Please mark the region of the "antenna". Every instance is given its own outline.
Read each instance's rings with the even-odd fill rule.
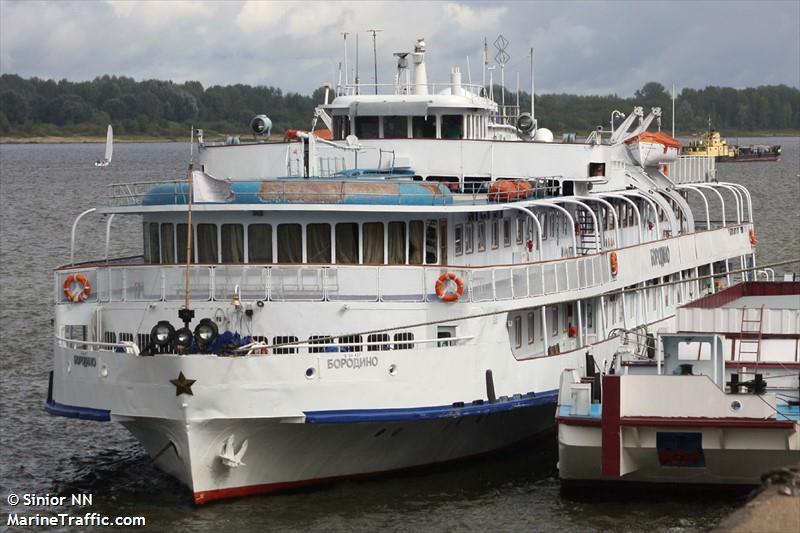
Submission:
[[[484,92],[486,92],[486,73],[488,66],[488,49],[487,40],[484,36],[483,57],[484,61],[483,62],[483,74],[482,85],[484,89]]]
[[[355,34],[356,39],[355,54],[355,74],[356,94],[360,94],[360,90],[359,83],[360,85],[359,74],[359,54],[358,37],[358,33]]]
[[[501,119],[505,120],[506,115],[505,100],[504,69],[510,58],[509,54],[506,51],[509,42],[501,33],[494,42],[494,46],[499,50],[495,56],[495,61],[500,64],[501,70],[501,107],[502,105]]]
[[[468,79],[468,81],[469,85],[472,86],[471,71],[469,55],[466,56]],[[469,89],[472,90],[472,87]]]
[[[347,57],[347,37],[349,34],[349,32],[341,32],[344,42],[344,68],[345,74],[344,81],[345,87],[348,83],[347,72],[348,68]]]
[[[675,110],[676,92],[675,85],[673,82],[672,89],[672,136],[674,139],[675,135]]]
[[[531,83],[531,116],[535,125],[536,123],[535,118],[534,95],[535,94],[534,87],[534,50],[532,46],[530,49],[530,61]]]
[[[383,29],[371,29],[366,31],[369,33],[372,33],[373,39],[373,46],[374,68],[374,80],[375,84],[374,91],[377,96],[378,92],[378,88],[377,67],[376,40],[376,34],[383,31]]]

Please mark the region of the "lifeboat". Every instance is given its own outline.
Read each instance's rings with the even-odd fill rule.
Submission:
[[[625,141],[632,156],[635,161],[644,167],[653,167],[671,163],[677,160],[682,143],[664,132],[644,132]]]
[[[506,202],[520,199],[524,199],[530,196],[533,190],[532,184],[525,180],[516,180],[500,179],[493,182],[490,186],[488,196],[489,201],[498,202]]]

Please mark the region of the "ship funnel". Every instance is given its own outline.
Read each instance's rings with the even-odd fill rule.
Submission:
[[[413,94],[420,95],[427,95],[428,93],[426,67],[424,62],[425,48],[425,44],[424,39],[420,38],[416,42],[414,51],[412,55],[414,68],[413,75]]]
[[[455,96],[462,96],[461,75],[460,71],[458,67],[454,67],[451,71],[451,94]]]

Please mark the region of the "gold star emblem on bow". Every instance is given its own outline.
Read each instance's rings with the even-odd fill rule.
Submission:
[[[179,374],[178,378],[169,381],[176,387],[176,396],[183,394],[193,395],[191,388],[196,380],[192,379],[187,379],[181,371]]]

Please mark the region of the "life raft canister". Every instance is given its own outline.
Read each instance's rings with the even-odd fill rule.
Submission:
[[[81,273],[73,273],[68,276],[65,281],[63,287],[64,293],[70,302],[82,302],[86,300],[91,293],[91,289],[90,284],[86,276]],[[76,290],[72,290],[73,283],[79,284]]]
[[[758,242],[756,238],[755,231],[752,227],[749,230],[749,236],[750,242],[752,246],[756,246]]]
[[[609,255],[610,263],[610,267],[612,276],[616,276],[618,272],[618,260],[617,256],[616,251],[611,251]]]
[[[457,301],[464,291],[464,284],[462,279],[452,272],[441,274],[436,283],[435,288],[436,295],[444,302],[453,302]],[[445,286],[449,285],[448,281],[453,281],[456,286],[455,292],[447,292]]]

